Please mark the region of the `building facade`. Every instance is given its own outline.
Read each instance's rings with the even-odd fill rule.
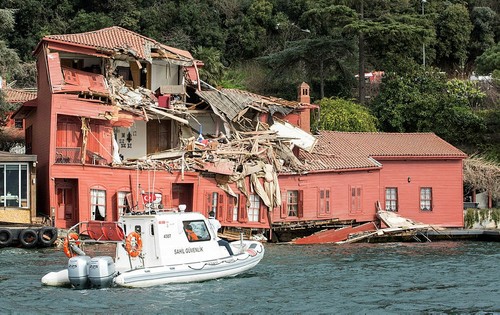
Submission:
[[[322,131],[317,135],[310,134],[310,112],[318,108],[310,104],[309,87],[304,83],[299,86],[297,102],[229,89],[217,90],[199,79],[198,70],[204,65],[188,52],[172,48],[118,26],[87,33],[45,36],[35,50],[38,73],[37,99],[24,104],[13,116],[19,119],[25,119],[26,153],[38,155],[38,208],[54,218],[57,227],[67,228],[83,220],[115,220],[124,212],[158,211],[186,204],[188,211],[198,211],[207,215],[212,209],[225,228],[244,228],[259,232],[275,231],[278,236],[293,228],[310,226],[331,227],[375,220],[377,208],[392,210],[419,221],[446,226],[462,226],[462,161],[466,155],[433,134],[346,133]]]

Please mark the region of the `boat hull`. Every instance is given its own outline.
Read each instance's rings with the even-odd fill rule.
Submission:
[[[173,265],[139,269],[123,272],[116,277],[114,282],[117,286],[128,287],[145,287],[173,283],[181,283],[205,281],[219,278],[235,276],[252,268],[258,264],[263,257],[264,253],[264,247],[260,245],[260,248],[250,254],[248,252],[220,259],[202,262],[198,262],[189,264]]]

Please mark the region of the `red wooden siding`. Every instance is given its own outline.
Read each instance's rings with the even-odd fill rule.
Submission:
[[[384,166],[380,173],[381,182],[380,189],[381,203],[383,206],[385,199],[385,187],[396,187],[398,190],[398,213],[402,216],[419,222],[437,225],[443,225],[453,227],[459,227],[463,226],[463,216],[462,161],[460,160],[428,160],[422,161],[383,161]],[[420,187],[432,187],[432,211],[420,211]]]

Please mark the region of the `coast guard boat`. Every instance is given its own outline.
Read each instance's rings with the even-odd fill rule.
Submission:
[[[64,242],[64,252],[69,258],[67,268],[56,272],[50,272],[42,278],[42,284],[50,286],[70,286],[77,289],[110,287],[114,286],[131,287],[144,287],[172,283],[201,281],[237,275],[250,269],[259,263],[264,255],[264,247],[260,242],[244,240],[223,243],[212,228],[209,220],[200,213],[192,212],[185,212],[185,205],[180,205],[178,210],[161,210],[124,215],[118,222],[92,221],[82,222],[70,228]],[[107,256],[91,257],[85,253],[86,245],[112,243],[116,245],[115,257]]]

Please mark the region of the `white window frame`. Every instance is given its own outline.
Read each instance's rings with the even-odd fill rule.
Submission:
[[[91,217],[90,215],[91,220],[96,220],[96,210],[98,207],[100,215],[104,218],[104,222],[105,221],[107,216],[106,209],[106,190],[98,188],[91,188],[90,193],[90,209]]]
[[[432,188],[430,187],[421,187],[420,190],[420,210],[423,211],[432,211]]]
[[[0,207],[7,208],[30,208],[30,169],[28,163],[0,163],[0,169],[3,173],[3,191],[0,191]],[[8,190],[7,171],[13,171],[15,169],[9,170],[7,168],[13,168],[13,166],[17,168],[17,191],[12,191]],[[24,170],[26,173],[26,177],[24,178],[25,184],[25,192],[23,189],[23,180],[22,173]],[[27,205],[22,206],[23,201],[25,201]]]
[[[250,206],[248,209],[248,221],[251,222],[259,222],[260,210],[260,197],[256,194],[250,194],[249,198],[250,202]]]
[[[392,211],[397,212],[398,210],[398,189],[395,187],[386,187],[385,192],[385,210],[388,211]]]

